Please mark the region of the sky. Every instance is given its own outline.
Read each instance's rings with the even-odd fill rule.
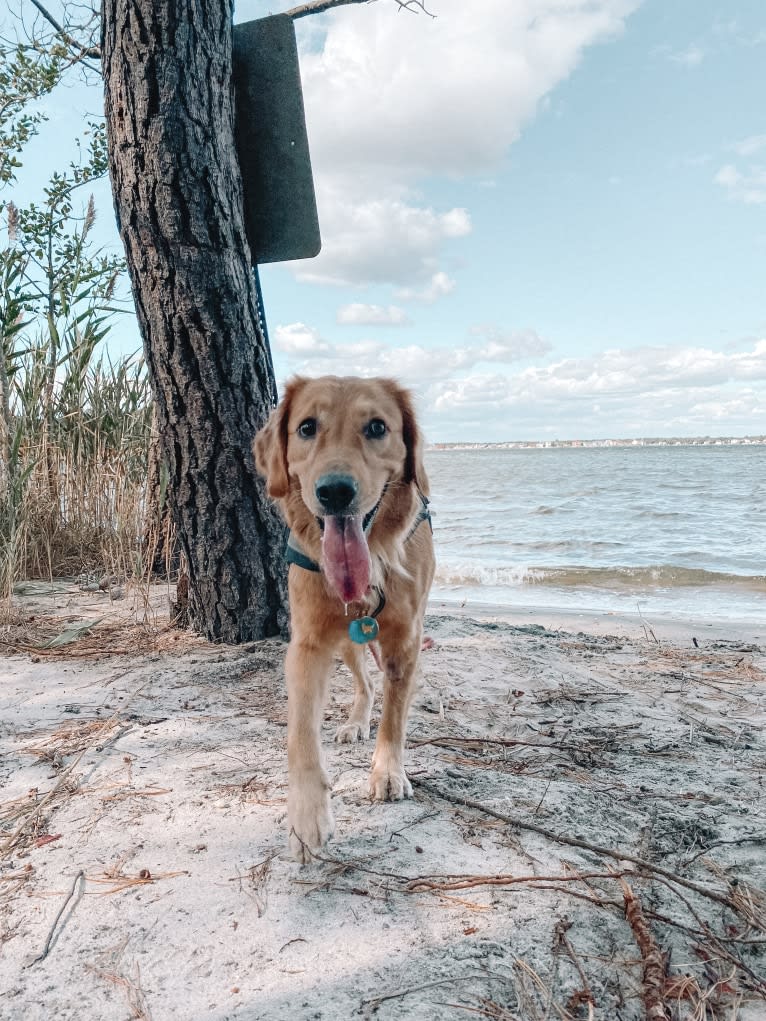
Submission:
[[[427,0],[434,17],[398,10],[395,0],[377,0],[296,21],[308,132],[324,248],[316,259],[261,267],[261,280],[278,380],[297,372],[396,376],[414,390],[430,442],[766,434],[766,5],[757,0]],[[30,146],[14,199],[33,199],[51,166],[51,151],[62,153],[101,104],[100,87],[77,82],[49,97],[49,123]],[[102,243],[117,244],[108,185],[95,188]],[[286,11],[294,2],[237,0],[235,21]],[[141,343],[129,318],[113,332],[114,351],[128,351]]]

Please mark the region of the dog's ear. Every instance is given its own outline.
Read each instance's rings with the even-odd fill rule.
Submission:
[[[272,411],[266,423],[253,440],[253,450],[257,471],[266,478],[268,496],[277,499],[287,496],[289,482],[287,456],[287,428],[292,398],[302,381],[295,378],[287,384],[284,394],[277,408]]]
[[[401,410],[403,425],[403,438],[406,449],[404,472],[404,481],[408,483],[414,482],[424,496],[428,496],[430,490],[428,478],[424,466],[423,455],[424,439],[418,426],[414,408],[414,401],[411,392],[402,388],[397,385],[394,392]]]

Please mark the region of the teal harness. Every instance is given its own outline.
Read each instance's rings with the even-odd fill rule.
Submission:
[[[350,639],[358,644],[365,644],[375,639],[379,632],[379,626],[376,619],[386,605],[385,593],[377,587],[378,604],[372,614],[352,620],[348,627]],[[321,574],[321,567],[304,552],[294,535],[290,531],[285,551],[285,560],[288,565],[293,564],[305,570]],[[406,537],[405,542],[409,540],[423,521],[428,521],[432,534],[433,528],[428,499],[420,492],[421,505],[412,527]],[[365,534],[371,529],[379,504],[367,515],[364,524]]]

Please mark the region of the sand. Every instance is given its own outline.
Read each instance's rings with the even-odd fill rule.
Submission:
[[[325,750],[334,788],[336,835],[317,861],[301,869],[285,852],[285,697],[281,641],[220,648],[164,626],[166,592],[118,601],[60,584],[28,587],[16,600],[16,622],[0,628],[0,1008],[2,1019],[150,1019],[446,1019],[643,1018],[654,1003],[670,1017],[755,1021],[766,1017],[766,810],[763,803],[766,628],[642,619],[432,605],[426,626],[435,643],[422,657],[422,682],[411,713],[407,765],[416,790],[413,801],[371,805],[366,788],[372,742],[351,746],[331,743],[350,701],[350,678],[339,666],[326,712]],[[68,645],[41,648],[66,631]]]

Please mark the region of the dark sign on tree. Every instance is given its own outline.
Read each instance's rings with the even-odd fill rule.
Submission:
[[[246,231],[254,264],[310,258],[319,254],[321,242],[305,120],[295,31],[292,19],[286,15],[277,15],[234,26],[233,38],[234,79],[236,95],[236,141],[243,182]]]

